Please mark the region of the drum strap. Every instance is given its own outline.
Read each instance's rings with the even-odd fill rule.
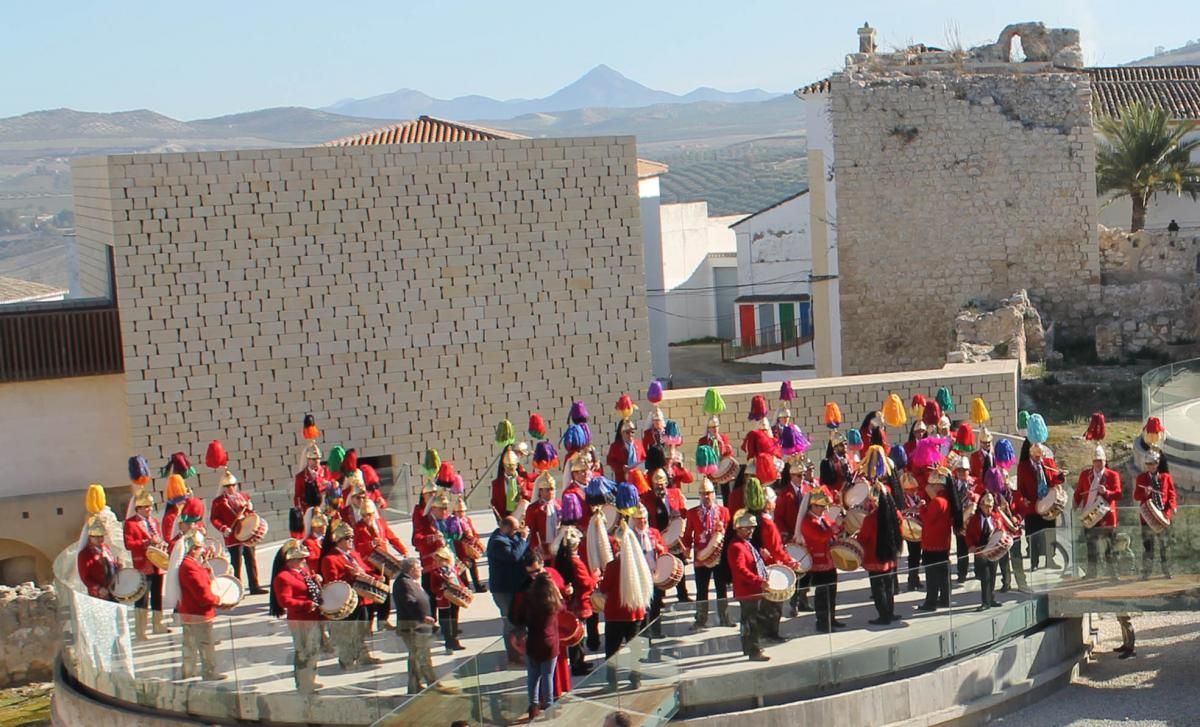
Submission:
[[[1036,475],[1037,483],[1037,488],[1038,498],[1040,499],[1044,497],[1048,494],[1048,483],[1043,465],[1039,462],[1032,464]]]
[[[301,572],[305,582],[309,596],[315,604],[320,605],[322,603],[320,587],[310,573],[306,570]]]
[[[1101,487],[1103,483],[1104,472],[1103,470],[1098,474],[1093,471],[1091,483],[1089,490],[1088,498],[1086,502],[1085,509],[1090,509],[1093,505],[1099,496]]]
[[[145,518],[145,522],[149,533],[152,539],[158,539],[159,535],[156,527],[152,518]]]
[[[981,539],[986,542],[990,537],[993,527],[992,517],[989,515],[982,515],[981,532]]]
[[[1150,489],[1150,499],[1152,503],[1160,512],[1163,510],[1162,496],[1162,489],[1160,480],[1157,473],[1152,473],[1150,479],[1151,484]]]
[[[747,542],[747,545],[754,557],[757,572],[760,578],[766,580],[767,576],[767,569],[759,551],[752,543]]]

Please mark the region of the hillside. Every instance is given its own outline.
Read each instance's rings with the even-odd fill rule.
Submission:
[[[1189,65],[1200,65],[1200,40],[1195,40],[1177,49],[1167,50],[1162,53],[1133,61],[1127,64],[1133,66]]]

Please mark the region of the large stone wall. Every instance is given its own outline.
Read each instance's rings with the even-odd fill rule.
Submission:
[[[1060,331],[1089,324],[1099,297],[1099,254],[1095,227],[1096,209],[1094,155],[1089,78],[1083,74],[1060,71],[1043,63],[973,65],[969,62],[925,66],[882,63],[884,56],[851,56],[847,71],[832,77],[832,101],[843,358],[846,373],[926,368],[938,364],[952,339],[951,321],[966,301],[980,297],[1001,298],[1022,287]]]
[[[200,466],[209,440],[223,440],[235,470],[262,510],[277,516],[289,507],[303,414],[315,413],[327,444],[339,442],[366,455],[391,455],[397,464],[417,462],[424,447],[435,447],[466,474],[483,472],[494,459],[493,427],[504,416],[522,426],[530,411],[542,411],[553,424],[575,395],[591,401],[614,401],[621,389],[643,387],[650,374],[634,140],[630,137],[594,137],[377,147],[317,148],[111,156],[74,162],[80,231],[115,247],[132,447],[157,466],[171,451],[184,450]],[[215,496],[215,477],[202,475],[202,495]]]
[[[60,645],[56,592],[53,586],[38,587],[30,582],[14,588],[0,586],[0,632],[5,636],[0,642],[0,687],[16,686],[36,681],[49,681],[52,677],[54,661]]]

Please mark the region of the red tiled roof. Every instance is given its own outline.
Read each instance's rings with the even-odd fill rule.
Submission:
[[[416,120],[403,122],[327,142],[322,146],[351,146],[476,141],[511,140],[531,138],[520,134],[422,115]],[[668,165],[638,158],[637,163],[637,173],[639,180],[662,175],[668,171]]]
[[[1134,101],[1163,108],[1173,120],[1200,120],[1200,65],[1181,65],[1181,66],[1093,67],[1084,69],[1092,78],[1093,110],[1096,115],[1119,115],[1122,109]]]

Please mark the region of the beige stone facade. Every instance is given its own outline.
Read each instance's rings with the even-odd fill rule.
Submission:
[[[837,196],[837,227],[844,371],[850,374],[937,366],[952,340],[951,320],[966,301],[981,297],[999,299],[1022,287],[1060,332],[1077,328],[1087,334],[1099,296],[1100,257],[1095,222],[1097,211],[1089,77],[1044,62],[1004,63],[989,46],[987,54],[850,55],[846,72],[833,76],[831,90]]]
[[[628,136],[341,148],[316,148],[113,156],[74,162],[80,235],[114,246],[133,449],[158,466],[171,451],[185,450],[201,470],[202,495],[215,496],[215,479],[201,465],[207,442],[222,439],[237,473],[265,512],[283,513],[290,504],[301,418],[312,411],[324,431],[323,443],[354,446],[365,455],[391,455],[396,464],[417,462],[424,447],[435,447],[472,481],[494,461],[493,427],[505,416],[521,427],[531,411],[543,412],[553,424],[575,395],[592,402],[613,401],[623,388],[644,386],[650,375],[634,140]]]

